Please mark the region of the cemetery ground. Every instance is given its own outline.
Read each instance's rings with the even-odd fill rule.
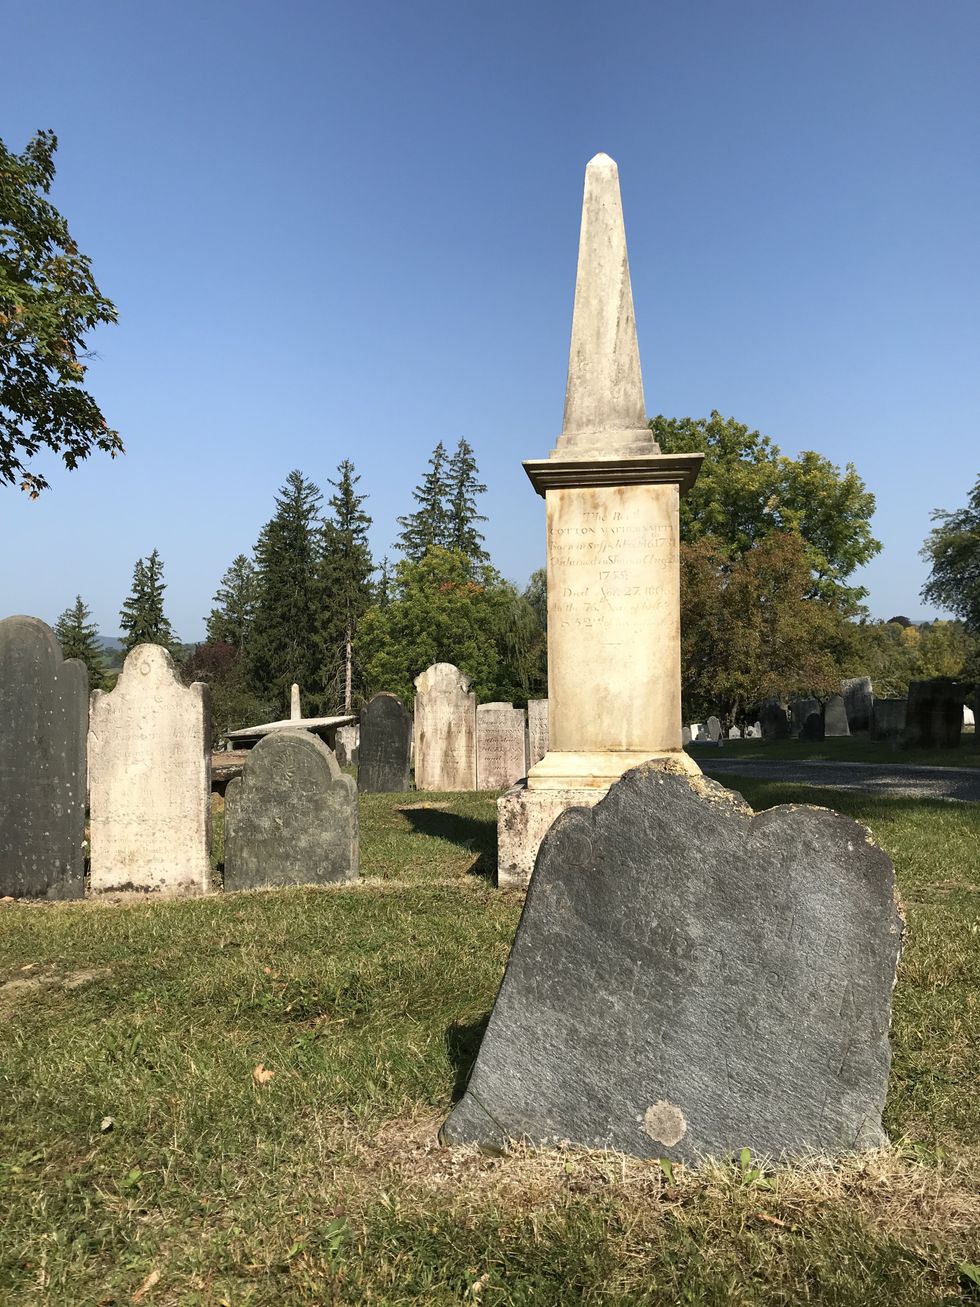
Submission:
[[[736,785],[757,809],[779,802],[822,802],[866,823],[895,861],[908,926],[893,1016],[893,1062],[885,1120],[892,1144],[881,1152],[835,1163],[770,1171],[755,1157],[697,1172],[605,1154],[562,1151],[494,1157],[439,1148],[435,1132],[465,1080],[505,963],[524,896],[494,889],[495,795],[362,795],[361,882],[347,887],[257,892],[195,899],[0,905],[0,1014],[5,1034],[0,1062],[0,1300],[5,1304],[331,1304],[335,1303],[628,1304],[918,1304],[980,1301],[980,811],[974,805],[885,798],[739,780]]]

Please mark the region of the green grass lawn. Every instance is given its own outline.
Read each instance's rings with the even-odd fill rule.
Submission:
[[[808,799],[837,807],[868,823],[896,860],[908,924],[894,1016],[894,1064],[886,1116],[893,1147],[846,1163],[774,1172],[764,1187],[734,1164],[692,1174],[606,1154],[518,1152],[503,1158],[439,1149],[434,1132],[466,1078],[509,951],[523,896],[493,889],[494,796],[362,796],[362,881],[348,888],[251,893],[189,901],[0,906],[0,1303],[88,1305],[456,1304],[929,1304],[980,1301],[969,1267],[980,1262],[980,823],[975,806],[858,796],[738,781],[754,806]]]
[[[963,733],[959,749],[905,749],[878,742],[873,743],[865,736],[833,738],[818,742],[793,740],[765,741],[754,739],[725,741],[719,755],[725,758],[749,757],[791,761],[804,760],[840,762],[856,762],[957,767],[980,767],[980,748],[973,733]],[[686,747],[702,766],[710,767],[710,756],[717,752],[715,746],[693,744]]]

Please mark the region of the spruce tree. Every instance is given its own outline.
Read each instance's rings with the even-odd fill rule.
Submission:
[[[207,621],[206,639],[208,643],[228,643],[240,652],[246,647],[254,616],[257,585],[256,569],[250,559],[241,553],[234,560],[224,575],[214,598],[217,607],[213,608]]]
[[[486,517],[476,511],[476,497],[486,492],[487,486],[478,481],[478,470],[473,450],[465,439],[461,438],[448,465],[447,486],[447,525],[444,546],[451,551],[463,554],[475,565],[489,560],[489,556],[483,546],[484,536],[476,528],[476,523],[487,521]]]
[[[123,633],[124,654],[128,654],[137,644],[148,643],[163,645],[175,657],[179,651],[179,642],[165,613],[163,597],[166,587],[163,577],[163,564],[158,551],[154,549],[147,558],[137,560],[134,570],[132,591],[120,611],[120,626]]]
[[[63,657],[79,659],[84,663],[88,672],[90,689],[105,689],[105,661],[96,626],[91,620],[91,613],[80,596],[76,596],[76,602],[61,614],[55,626],[55,633],[62,649]]]
[[[291,683],[299,683],[306,703],[314,710],[322,708],[325,695],[322,620],[324,597],[322,582],[322,537],[319,520],[322,491],[298,471],[292,471],[276,497],[276,513],[261,531],[255,550],[256,586],[254,614],[245,655],[250,682],[255,694],[285,709]]]
[[[359,479],[350,460],[344,460],[338,467],[338,481],[329,481],[335,492],[328,502],[332,515],[323,523],[323,553],[322,574],[326,602],[323,609],[322,631],[327,657],[327,682],[334,688],[334,701],[347,713],[351,712],[355,687],[354,642],[360,618],[371,605],[373,594],[371,579],[374,568],[367,537],[371,519],[361,506],[367,497],[355,492]]]
[[[429,467],[421,482],[413,492],[413,497],[419,506],[415,513],[397,519],[402,529],[398,539],[399,547],[409,560],[419,562],[433,546],[446,547],[449,525],[448,501],[450,488],[447,455],[441,440],[435,448],[429,462]]]
[[[386,554],[382,559],[379,569],[379,576],[375,586],[374,601],[377,607],[383,609],[388,607],[391,601],[391,590],[392,586],[391,569],[389,558]]]

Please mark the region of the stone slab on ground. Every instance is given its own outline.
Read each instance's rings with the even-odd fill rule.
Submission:
[[[38,618],[15,615],[0,621],[0,896],[64,899],[81,898],[84,892],[84,837],[86,794],[86,732],[88,712],[88,682],[83,662],[64,659],[54,632]]]
[[[877,1147],[885,1141],[881,1123],[890,1059],[888,1027],[902,929],[891,864],[863,827],[827,809],[780,807],[755,815],[732,793],[707,780],[639,768],[623,777],[593,810],[572,809],[558,818],[541,849],[507,967],[465,1094],[442,1128],[441,1142],[501,1147],[511,1140],[615,1149],[646,1158],[668,1157],[690,1163],[749,1147],[755,1155],[788,1158]]]
[[[400,793],[410,790],[410,756],[413,725],[411,715],[396,695],[388,692],[382,692],[373,696],[363,709],[360,718],[360,738],[357,782],[359,790],[366,793]]]
[[[228,891],[306,884],[334,884],[356,879],[358,872],[359,834],[357,787],[352,777],[342,773],[333,753],[318,737],[302,729],[278,731],[262,739],[250,752],[241,777],[230,781],[226,792],[224,889]]]

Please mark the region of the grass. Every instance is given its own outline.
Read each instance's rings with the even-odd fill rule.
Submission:
[[[850,795],[738,780],[753,805],[809,800],[839,807],[869,824],[896,861],[909,925],[893,1017],[894,1064],[885,1118],[894,1146],[843,1164],[778,1171],[764,1188],[737,1164],[691,1174],[606,1154],[517,1152],[502,1159],[438,1148],[434,1131],[465,1082],[520,913],[522,895],[492,888],[495,824],[493,795],[362,796],[362,881],[352,888],[239,894],[200,900],[0,906],[0,1223],[0,1303],[242,1307],[278,1304],[719,1304],[929,1304],[980,1301],[969,1267],[980,1260],[980,877],[976,807]]]
[[[726,740],[719,751],[722,758],[763,758],[771,760],[881,763],[892,765],[959,767],[980,767],[980,748],[973,733],[963,733],[960,749],[904,749],[880,742],[872,742],[865,736],[833,738],[818,742],[794,740],[764,741],[756,739]],[[685,747],[702,766],[710,768],[710,756],[716,753],[715,746],[693,744]]]

